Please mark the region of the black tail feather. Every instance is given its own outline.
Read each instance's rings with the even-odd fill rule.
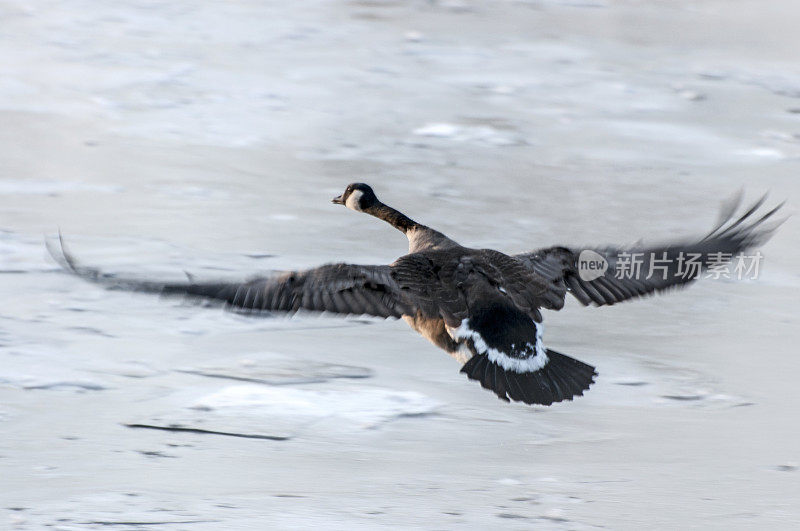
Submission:
[[[471,379],[479,381],[483,388],[491,389],[499,398],[507,401],[512,400],[532,404],[548,405],[581,396],[592,385],[597,374],[594,367],[547,348],[548,364],[534,372],[519,373],[512,370],[508,370],[489,360],[485,354],[475,354],[460,370]]]

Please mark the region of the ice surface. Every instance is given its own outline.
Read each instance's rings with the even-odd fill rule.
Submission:
[[[369,428],[398,417],[423,415],[433,413],[440,404],[419,393],[413,392],[400,392],[382,389],[353,388],[337,390],[310,390],[281,387],[268,387],[249,385],[238,385],[224,388],[213,394],[199,399],[192,407],[199,409],[207,409],[237,416],[244,411],[250,411],[266,417],[285,416],[299,418],[324,418],[331,417]]]
[[[69,192],[120,193],[123,189],[119,186],[107,185],[97,185],[73,182],[53,181],[36,181],[8,179],[0,182],[0,194],[7,195],[57,195]]]
[[[503,146],[522,144],[526,141],[512,133],[500,131],[494,128],[487,126],[460,126],[452,124],[442,123],[431,123],[414,130],[412,134],[425,137],[445,138],[457,141],[461,141],[485,143],[490,145]]]
[[[458,372],[458,364],[399,322],[325,317],[253,318],[176,300],[102,289],[62,273],[45,255],[42,238],[60,230],[79,259],[119,275],[184,281],[186,271],[201,279],[232,279],[331,262],[388,263],[407,250],[405,238],[388,226],[329,203],[351,181],[369,182],[387,202],[468,245],[517,252],[555,244],[597,245],[690,236],[711,228],[721,200],[742,186],[750,197],[769,189],[775,202],[799,197],[800,160],[796,4],[787,0],[641,2],[580,0],[279,2],[89,1],[34,2],[0,1],[0,398],[0,529],[235,529],[304,528],[581,529],[790,529],[800,527],[797,406],[799,226],[793,217],[764,248],[763,276],[749,282],[702,282],[688,290],[607,308],[583,308],[570,299],[562,312],[546,312],[548,346],[596,366],[600,377],[584,397],[545,409],[503,403]]]
[[[215,366],[209,365],[179,369],[183,372],[207,377],[256,382],[274,385],[291,385],[305,383],[318,383],[337,378],[354,379],[368,378],[373,375],[373,371],[364,367],[343,365],[327,362],[322,363],[311,360],[287,356],[275,353],[258,353],[233,363],[229,360],[220,360],[220,364]]]

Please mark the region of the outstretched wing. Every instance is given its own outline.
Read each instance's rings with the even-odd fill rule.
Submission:
[[[767,223],[781,207],[782,203],[759,217],[756,213],[766,200],[766,195],[736,219],[734,215],[739,205],[739,200],[723,208],[719,223],[707,236],[696,241],[686,240],[658,246],[588,248],[607,262],[607,270],[595,279],[579,260],[587,250],[563,247],[550,247],[514,256],[529,269],[555,283],[560,283],[584,305],[608,305],[672,288],[686,285],[711,268],[724,267],[739,255],[765,242],[780,223]],[[589,258],[601,259],[590,253]]]
[[[233,309],[246,312],[273,311],[294,313],[302,309],[310,311],[398,318],[405,314],[413,313],[414,308],[401,291],[392,276],[389,266],[371,265],[331,264],[303,271],[288,272],[241,282],[200,282],[170,283],[117,277],[79,264],[66,250],[62,242],[58,249],[48,241],[49,253],[67,270],[87,280],[102,284],[108,288],[218,301]]]

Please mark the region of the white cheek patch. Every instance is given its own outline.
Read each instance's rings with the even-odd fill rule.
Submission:
[[[351,209],[355,211],[361,211],[360,202],[361,197],[363,196],[363,192],[360,190],[354,190],[348,197],[345,204],[347,208]]]
[[[519,373],[534,372],[543,368],[549,361],[542,340],[543,325],[535,322],[536,332],[535,346],[528,343],[526,346],[536,354],[525,358],[512,357],[496,349],[489,347],[479,333],[469,327],[469,318],[463,320],[458,328],[449,330],[451,336],[455,339],[471,339],[477,352],[486,355],[490,361],[500,366],[504,369]],[[514,348],[515,344],[510,346]]]

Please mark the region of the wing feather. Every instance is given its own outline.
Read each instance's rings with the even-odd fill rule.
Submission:
[[[590,249],[604,257],[609,266],[603,275],[592,280],[582,280],[578,268],[578,260],[582,250],[560,246],[541,249],[535,251],[513,256],[528,269],[557,285],[561,285],[584,305],[610,305],[626,300],[685,285],[695,280],[711,266],[720,263],[718,259],[723,255],[729,260],[767,241],[781,222],[767,223],[781,209],[783,202],[759,217],[755,215],[767,200],[765,195],[736,217],[740,200],[736,198],[724,205],[719,221],[708,235],[698,240],[684,240],[656,246],[611,247]],[[688,271],[680,257],[698,256],[698,270]],[[638,270],[632,268],[621,272],[632,258],[640,260]]]
[[[365,314],[388,318],[398,318],[405,314],[413,314],[416,306],[402,290],[392,275],[390,266],[373,265],[331,264],[303,271],[298,271],[256,278],[245,282],[197,282],[190,276],[188,282],[174,283],[118,277],[78,263],[66,249],[62,240],[59,248],[48,241],[48,248],[52,256],[67,270],[87,280],[101,284],[108,288],[155,293],[221,302],[232,309],[245,312],[258,311],[294,312],[304,310],[360,315]]]

